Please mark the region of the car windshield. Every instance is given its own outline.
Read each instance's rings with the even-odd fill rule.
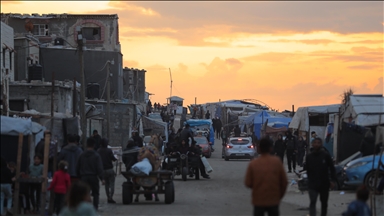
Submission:
[[[250,141],[247,139],[233,139],[229,142],[234,145],[240,145],[249,144]]]
[[[204,137],[194,137],[194,138],[196,142],[196,144],[199,144],[197,145],[202,144],[208,144],[208,140]]]

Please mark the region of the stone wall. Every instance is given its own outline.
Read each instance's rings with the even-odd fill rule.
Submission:
[[[14,82],[9,85],[10,89],[9,93],[9,97],[10,101],[15,100],[24,100],[26,104],[26,109],[33,109],[41,113],[51,113],[51,96],[52,90],[51,83],[24,83]],[[62,82],[55,84],[54,91],[54,112],[56,112],[72,114],[73,108],[73,93],[70,81],[66,86]],[[78,92],[78,99],[80,98]]]
[[[131,130],[135,124],[136,118],[136,105],[134,104],[117,103],[111,102],[110,105],[110,133],[109,142],[111,146],[121,146],[127,142],[130,137]],[[102,132],[98,133],[103,137],[107,137],[107,128],[106,101],[92,101],[88,100],[85,102],[95,105],[102,113],[101,117],[105,120],[102,121]]]

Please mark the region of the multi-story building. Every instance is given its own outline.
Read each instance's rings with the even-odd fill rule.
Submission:
[[[124,98],[126,98],[133,101],[141,103],[146,103],[145,98],[145,70],[140,70],[138,69],[125,67],[123,70],[124,92]]]
[[[1,52],[1,58],[0,62],[1,66],[1,97],[2,103],[1,101],[2,106],[3,114],[8,116],[9,104],[9,82],[14,80],[14,45],[13,36],[14,32],[12,27],[9,26],[2,22],[1,23],[1,43],[2,47]]]
[[[1,20],[10,26],[14,29],[14,35],[17,42],[19,52],[17,52],[17,80],[29,80],[37,79],[45,81],[51,81],[53,72],[55,80],[71,80],[75,79],[80,82],[80,62],[77,50],[78,27],[80,27],[82,35],[85,40],[84,62],[85,84],[87,86],[92,83],[96,83],[99,88],[91,98],[106,98],[106,91],[107,69],[105,66],[107,61],[113,61],[114,65],[110,65],[111,81],[111,99],[120,99],[124,97],[123,92],[123,82],[122,57],[119,39],[118,22],[118,15],[85,15],[63,14],[45,14],[41,15],[37,14],[1,14]],[[38,48],[38,50],[31,51],[30,47]],[[30,56],[35,53],[38,56]]]

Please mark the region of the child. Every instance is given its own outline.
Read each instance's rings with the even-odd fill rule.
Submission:
[[[60,161],[58,166],[59,170],[54,173],[53,179],[48,189],[49,191],[53,188],[54,194],[55,192],[54,203],[54,208],[56,211],[56,213],[58,216],[64,203],[65,194],[66,194],[68,189],[70,185],[70,177],[68,173],[67,174],[68,164],[66,161]]]
[[[39,211],[40,203],[41,187],[41,183],[31,183],[29,186],[30,196],[30,200],[33,208],[33,212],[38,213]],[[34,158],[34,163],[29,166],[29,176],[32,178],[41,178],[43,174],[43,166],[41,163],[42,159],[40,155],[35,155]],[[36,196],[35,194],[36,192]]]
[[[69,193],[67,197],[67,207],[66,207],[61,211],[60,216],[85,216],[83,215],[91,216],[95,216],[98,214],[97,213],[91,202],[90,193],[90,189],[88,185],[81,181],[74,182],[71,186]]]
[[[369,197],[369,190],[363,185],[358,188],[356,193],[357,199],[349,204],[347,211],[342,214],[344,216],[372,216],[372,213],[369,207],[366,203]]]

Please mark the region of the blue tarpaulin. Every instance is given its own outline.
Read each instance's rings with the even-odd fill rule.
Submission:
[[[275,128],[288,127],[289,123],[291,122],[291,118],[287,117],[283,117],[271,116],[267,111],[263,110],[256,113],[248,117],[244,122],[248,125],[254,125],[254,132],[256,136],[257,136],[259,140],[261,137],[261,129],[263,124],[268,120],[268,124],[275,123],[272,127]]]
[[[210,135],[209,140],[212,144],[213,146],[214,144],[215,135],[212,124],[212,120],[208,119],[190,119],[186,121],[185,124],[189,124],[191,128],[192,127],[195,127],[207,125],[208,126],[210,130],[209,135]]]

